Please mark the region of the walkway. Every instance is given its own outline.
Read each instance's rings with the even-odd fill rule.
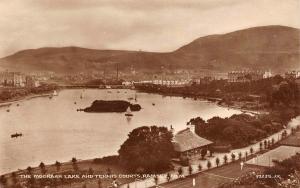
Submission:
[[[259,152],[260,148],[259,142],[256,143],[243,148],[232,150],[231,152],[227,153],[214,153],[214,157],[208,157],[207,160],[197,160],[192,162],[193,174],[198,173],[199,173],[198,167],[200,163],[202,167],[202,172],[208,170],[207,165],[208,159],[211,163],[211,168],[215,168],[216,167],[216,163],[215,163],[217,156],[220,160],[220,162],[219,166],[220,166],[224,165],[224,161],[223,158],[226,154],[228,158],[228,163],[231,162],[231,153],[235,154],[236,158],[235,159],[237,160],[239,156],[238,155],[241,151],[242,155],[242,157],[245,161],[246,159],[245,153],[247,152],[249,156],[250,154],[250,148],[253,148],[253,154]],[[156,184],[153,178],[149,178],[147,179],[130,183],[129,186],[131,188],[145,188],[152,187]],[[291,129],[296,127],[300,125],[300,115],[296,118],[291,120],[285,130],[287,131],[287,135],[291,135]],[[284,130],[283,130],[270,136],[264,139],[265,140],[269,140],[270,142],[273,138],[275,142],[276,143],[282,139],[282,137],[281,136]],[[166,179],[167,174],[163,174],[165,175],[158,178],[158,184],[162,184],[167,182],[167,177]],[[173,181],[179,178],[175,178],[178,174],[177,169],[169,172],[170,173],[172,177],[171,181]],[[188,169],[188,167],[182,167],[183,171],[183,175],[187,175],[189,174]],[[121,188],[128,188],[128,184],[123,184],[125,185],[118,186]]]

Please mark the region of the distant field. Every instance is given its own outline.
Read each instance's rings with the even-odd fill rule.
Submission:
[[[274,163],[271,161],[274,160],[278,160],[280,161],[288,158],[294,155],[298,152],[300,152],[300,147],[288,146],[281,146],[277,148],[276,148],[254,158],[246,162],[246,164],[250,164],[255,165],[268,167],[269,166],[274,166]]]
[[[296,132],[295,135],[292,135],[285,139],[279,142],[281,145],[296,146],[300,147],[300,132]]]

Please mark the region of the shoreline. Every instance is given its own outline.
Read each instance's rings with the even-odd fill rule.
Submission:
[[[15,103],[24,101],[29,100],[34,98],[43,97],[48,97],[53,95],[49,92],[50,93],[38,94],[31,94],[24,96],[20,97],[5,101],[0,101],[0,108],[2,107],[6,107],[10,106]]]
[[[95,157],[90,159],[78,159],[76,163],[81,171],[88,173],[91,167],[97,175],[101,174],[105,175],[104,171],[108,169],[112,170],[112,175],[121,174],[127,174],[127,171],[118,165],[116,164],[110,164],[106,162],[102,163],[95,163],[94,161]],[[58,174],[63,174],[74,173],[72,160],[69,161],[61,162],[60,170],[58,172],[56,169],[55,163],[49,164],[45,164],[46,173],[55,175]],[[71,185],[75,185],[77,184],[81,186],[86,182],[92,182],[96,183],[99,179],[95,178],[91,179],[90,178],[86,179],[80,179],[78,180],[74,179],[60,186],[64,187]],[[20,178],[20,175],[29,174],[27,169],[18,169],[20,170],[13,171],[8,173],[2,174],[0,176],[3,176],[7,178],[11,178],[12,173],[15,173],[21,181],[27,181],[26,179]],[[117,179],[121,186],[125,186],[129,184],[131,185],[134,184],[136,179],[132,178],[123,179],[117,178]],[[292,123],[296,121],[300,122],[300,115],[296,116],[298,117],[292,118],[289,122],[290,126],[287,128],[288,130],[295,126],[300,126]],[[31,175],[38,174],[36,175],[43,174],[39,166],[33,166]],[[259,142],[239,149],[233,149],[228,153],[236,153],[240,150],[251,147],[255,148],[255,147]],[[103,185],[110,185],[113,179],[111,178],[105,178],[101,180]],[[200,173],[204,171],[213,169],[218,167],[214,166],[210,169],[204,168],[201,172],[197,172],[193,175]],[[282,130],[269,136],[264,139],[268,139],[276,134],[280,134],[283,130]],[[247,156],[250,158],[256,157],[256,153]],[[173,172],[177,173],[176,169],[169,172],[169,173],[173,174]],[[276,141],[275,145],[280,143],[282,139]],[[142,181],[148,181],[149,178],[139,180]],[[292,134],[288,131],[288,137]],[[262,152],[257,150],[258,154]],[[195,164],[190,165],[195,167]],[[220,167],[224,166],[224,164],[219,166]],[[220,155],[224,155],[221,152]],[[231,162],[227,163],[231,165]],[[100,172],[99,169],[103,169]],[[165,181],[160,183],[166,183]],[[186,166],[182,168],[187,168]],[[173,179],[173,181],[175,180],[177,179]],[[268,150],[264,151],[267,152]]]
[[[218,102],[210,100],[209,101],[209,97],[197,97],[197,99],[194,99],[195,101],[198,100],[202,100],[211,103],[215,104],[220,107],[227,108],[235,110],[238,110],[244,113],[261,114],[261,112],[248,110],[241,108],[233,106],[227,106],[223,104],[218,104]],[[40,97],[48,97],[52,95],[50,92],[49,93],[30,95],[23,97],[18,98],[20,99],[15,99],[8,102],[0,102],[0,107],[1,109],[1,105],[11,105],[15,103],[24,101]],[[177,94],[171,95],[166,95],[161,93],[157,93],[140,91],[141,93],[158,94],[162,96],[179,97],[190,98],[192,101],[193,99],[193,97],[185,97],[181,95]],[[19,169],[17,170],[16,170],[8,172],[1,174],[0,175],[6,175],[10,174],[14,172],[18,173],[19,172],[24,172],[27,170],[25,169]],[[95,158],[90,158],[88,159],[84,159],[80,160],[80,162],[89,161],[91,161]],[[60,163],[63,165],[67,165],[72,162],[68,161],[65,161]],[[38,165],[37,167],[31,167],[34,169],[39,169]],[[47,165],[51,166],[54,164],[49,164]],[[135,91],[139,91],[139,90],[134,89]],[[88,89],[90,88],[86,88],[84,89]],[[97,156],[94,157],[97,158]],[[63,90],[65,89],[60,89]],[[104,157],[106,156],[101,156]]]
[[[234,110],[239,110],[243,113],[248,113],[252,115],[268,114],[269,112],[266,110],[255,110],[244,108],[240,106],[234,105],[227,105],[223,103],[219,103],[222,99],[220,98],[204,96],[192,96],[194,95],[185,96],[181,94],[171,93],[168,94],[160,92],[150,92],[144,91],[137,89],[134,90],[144,93],[153,94],[158,94],[163,96],[176,97],[182,97],[183,99],[188,98],[195,100],[201,100],[213,103],[220,107],[228,108]]]

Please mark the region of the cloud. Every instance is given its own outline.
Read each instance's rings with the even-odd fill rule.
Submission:
[[[144,0],[142,1],[136,0],[35,0],[0,0],[0,11],[2,16],[0,18],[0,56],[4,56],[22,49],[43,47],[48,46],[77,46],[101,49],[105,48],[116,49],[124,49],[135,50],[142,49],[148,51],[172,51],[189,42],[199,37],[211,34],[224,33],[244,28],[262,25],[285,25],[295,27],[300,27],[299,18],[300,2],[297,0],[253,0],[249,1],[233,0],[208,0],[204,1],[194,0]]]

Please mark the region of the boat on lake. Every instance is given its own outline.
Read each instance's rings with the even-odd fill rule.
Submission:
[[[23,136],[23,134],[21,133],[14,133],[16,134],[11,134],[11,138],[15,138]]]
[[[58,94],[56,90],[54,90],[53,95],[54,96],[58,96]]]
[[[131,111],[130,107],[128,107],[126,111],[125,116],[129,117],[127,116],[133,116],[132,112]]]

